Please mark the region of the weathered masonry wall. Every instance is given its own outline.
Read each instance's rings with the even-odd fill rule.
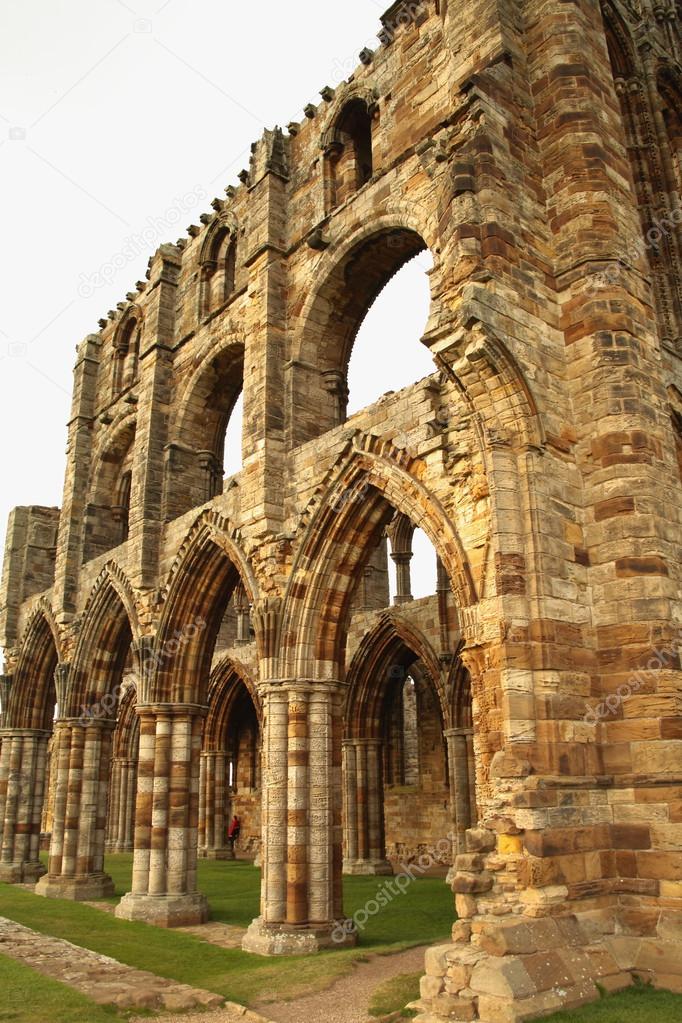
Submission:
[[[682,475],[682,94],[680,4],[671,0],[474,0],[466,6],[425,0],[390,7],[376,51],[363,50],[356,72],[285,127],[265,130],[240,176],[181,239],[158,247],[145,277],[78,347],[62,508],[14,511],[0,591],[0,638],[6,649],[0,758],[0,879],[36,881],[45,789],[50,788],[50,866],[36,887],[42,894],[86,899],[110,890],[103,849],[134,846],[133,885],[116,912],[169,927],[204,920],[208,909],[195,881],[198,854],[225,858],[225,816],[240,806],[250,848],[262,864],[261,914],[249,930],[244,948],[260,954],[295,954],[357,940],[343,909],[342,872],[380,874],[450,831],[453,942],[427,953],[420,1023],[456,1017],[498,1023],[581,1003],[640,974],[668,987],[682,987],[682,676],[679,659]],[[347,417],[347,369],[358,328],[376,295],[410,258],[429,249],[430,317],[422,342],[433,356],[433,374]],[[438,558],[437,592],[421,602],[409,598],[410,538],[417,527],[428,535]],[[224,478],[225,431],[240,394],[244,402],[241,471]],[[388,558],[395,564],[400,592],[390,607],[386,589]],[[427,822],[409,809],[416,790]]]

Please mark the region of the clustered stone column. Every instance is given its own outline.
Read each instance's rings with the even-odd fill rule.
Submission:
[[[263,866],[261,916],[253,922],[243,941],[244,950],[261,954],[307,954],[335,943],[338,947],[355,942],[356,936],[342,919],[341,778],[342,692],[341,683],[296,681],[270,684],[264,694]]]
[[[33,883],[45,872],[39,858],[41,820],[46,776],[49,732],[29,729],[5,729],[0,732],[0,880],[6,883]]]
[[[447,743],[448,765],[452,817],[456,839],[455,853],[464,853],[466,846],[466,832],[473,824],[472,774],[473,754],[473,728],[454,728],[444,732]]]
[[[112,763],[106,846],[107,852],[118,853],[133,851],[133,840],[137,775],[137,762],[131,759],[115,758]]]
[[[343,742],[343,755],[345,794],[345,846],[346,854],[343,864],[343,873],[348,874],[386,875],[394,873],[386,858],[383,804],[383,742],[379,739],[351,739]]]
[[[140,723],[140,734],[132,891],[122,898],[115,914],[123,919],[138,920],[168,927],[204,923],[208,918],[208,904],[197,888],[197,837],[199,790],[199,762],[203,721],[207,708],[197,705],[164,704],[137,706]]]
[[[48,862],[48,872],[37,884],[35,893],[50,897],[83,900],[101,899],[114,894],[113,880],[103,872],[107,810],[107,793],[115,722],[111,720],[92,720],[85,724],[78,718],[66,718],[56,722],[53,755],[56,768],[56,783],[53,829]]]
[[[200,764],[199,805],[199,855],[205,858],[220,860],[234,859],[234,851],[227,839],[227,827],[230,816],[227,777],[228,755],[223,751],[209,751],[201,753]]]

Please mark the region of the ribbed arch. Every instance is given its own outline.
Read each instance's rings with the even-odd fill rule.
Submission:
[[[23,634],[20,652],[13,678],[8,707],[3,709],[5,727],[28,728],[51,730],[56,697],[54,675],[59,659],[58,635],[52,622],[43,609],[39,608],[32,615]]]
[[[342,677],[344,668],[345,633],[351,600],[359,576],[396,511],[401,511],[425,531],[440,558],[460,607],[470,607],[478,601],[470,569],[454,526],[438,502],[407,470],[372,450],[357,450],[321,500],[303,538],[286,592],[283,622],[283,674],[292,677]],[[300,660],[294,664],[291,656],[296,649]],[[345,495],[343,502],[338,500],[339,493]]]
[[[120,684],[133,642],[139,641],[139,625],[131,588],[120,571],[114,566],[107,566],[95,585],[86,607],[70,674],[68,707],[63,710],[75,716],[97,705]]]
[[[206,703],[214,648],[225,610],[235,588],[241,581],[251,604],[256,599],[257,587],[245,557],[234,541],[211,521],[204,519],[199,522],[173,570],[156,640],[156,664],[148,699],[155,702]]]

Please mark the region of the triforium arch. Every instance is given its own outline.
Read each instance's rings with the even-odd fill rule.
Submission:
[[[304,443],[345,421],[348,397],[348,366],[357,333],[371,305],[392,277],[413,257],[430,248],[435,258],[435,233],[427,218],[399,210],[372,217],[369,223],[357,225],[338,242],[323,252],[301,299],[302,307],[294,326],[290,372],[291,401],[303,411],[307,406],[312,414],[309,418],[300,413],[292,425],[294,443]]]
[[[226,430],[243,388],[244,366],[244,344],[240,339],[232,337],[218,346],[213,338],[200,351],[196,365],[188,380],[179,385],[175,403],[176,409],[167,450],[164,506],[166,519],[171,519],[220,495],[223,490]]]
[[[122,571],[112,562],[104,568],[96,582],[83,612],[81,627],[70,664],[60,665],[57,692],[59,707],[52,753],[54,794],[53,819],[47,874],[39,881],[36,892],[49,897],[69,897],[84,900],[113,895],[114,884],[104,871],[104,859],[113,734],[116,725],[117,707],[123,693],[122,681],[126,665],[132,665],[132,652],[139,641],[139,623],[133,592]]]
[[[330,485],[326,494],[315,499],[316,511],[306,527],[287,589],[283,618],[282,672],[285,677],[324,678],[338,679],[344,671],[344,623],[356,578],[355,572],[370,555],[398,510],[424,530],[440,559],[460,608],[473,608],[479,600],[470,565],[455,527],[438,500],[421,481],[418,461],[401,449],[370,436],[357,436],[352,443],[352,450]],[[338,495],[346,495],[344,500],[338,501]]]
[[[19,655],[12,675],[4,676],[1,693],[2,711],[0,718],[0,880],[11,883],[35,881],[45,872],[39,858],[42,815],[48,781],[49,746],[57,697],[54,677],[60,658],[60,637],[48,602],[39,601],[28,621],[19,648]]]
[[[389,861],[401,863],[437,849],[442,862],[454,863],[452,857],[463,844],[465,830],[473,825],[475,810],[471,701],[467,673],[454,651],[438,653],[421,630],[396,612],[383,612],[373,630],[367,633],[356,650],[348,670],[344,731],[344,873],[393,873]],[[449,858],[440,853],[450,845]]]
[[[92,474],[89,486],[84,526],[83,549],[83,561],[88,562],[125,542],[129,536],[133,478],[134,450],[136,431],[136,416],[129,412],[121,420],[113,422],[94,452]]]
[[[156,636],[143,647],[137,712],[140,716],[140,751],[136,808],[135,845],[132,892],[120,902],[116,914],[127,919],[141,918],[169,926],[207,917],[208,907],[197,886],[200,767],[200,754],[216,640],[230,596],[241,583],[251,603],[257,598],[257,584],[238,537],[225,520],[214,512],[199,517],[171,570]]]
[[[230,655],[222,655],[212,670],[208,698],[208,713],[204,728],[201,758],[198,839],[200,856],[216,859],[232,859],[235,855],[234,845],[227,838],[231,818],[236,815],[240,821],[240,852],[257,857],[260,850],[260,803],[262,706],[257,687],[247,666]]]

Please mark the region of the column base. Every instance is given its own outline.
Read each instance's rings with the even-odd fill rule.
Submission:
[[[115,916],[121,919],[142,922],[165,928],[188,926],[206,923],[209,918],[209,907],[205,896],[199,893],[180,895],[151,896],[128,893],[121,900],[115,911]]]
[[[95,901],[112,897],[115,893],[114,882],[109,876],[103,873],[69,877],[44,875],[37,883],[35,889],[35,894],[49,898],[66,899],[77,901]]]
[[[46,869],[42,863],[38,862],[8,863],[0,864],[0,882],[8,884],[34,884],[46,873]]]
[[[344,875],[362,875],[393,876],[394,872],[393,868],[387,860],[371,860],[344,860],[342,871]]]
[[[211,860],[219,860],[221,861],[232,860],[236,859],[234,851],[230,848],[222,848],[218,849],[203,849],[199,850],[198,854],[200,858]]]
[[[357,944],[357,933],[351,920],[337,921],[329,925],[316,927],[312,925],[299,927],[283,924],[266,924],[260,917],[252,922],[242,941],[242,949],[247,952],[263,956],[292,956],[313,954],[325,949],[339,949],[353,947]]]

